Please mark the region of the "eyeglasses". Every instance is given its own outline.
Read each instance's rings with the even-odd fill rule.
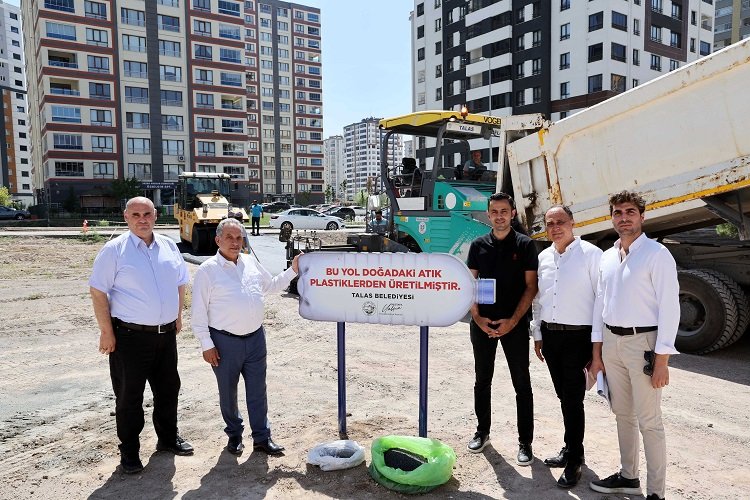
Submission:
[[[644,359],[647,363],[643,368],[643,373],[649,377],[653,375],[655,358],[655,351],[644,351]]]

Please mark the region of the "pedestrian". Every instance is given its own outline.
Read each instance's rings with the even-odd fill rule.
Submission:
[[[488,214],[492,229],[489,233],[474,240],[470,246],[467,264],[475,278],[496,279],[496,296],[501,299],[493,304],[474,304],[471,309],[470,339],[472,343],[475,367],[474,405],[478,423],[476,433],[467,446],[471,453],[480,453],[490,441],[491,413],[491,387],[498,341],[502,346],[509,369],[512,383],[516,394],[518,442],[517,464],[525,466],[533,462],[532,446],[534,425],[533,420],[533,397],[529,371],[529,327],[527,313],[537,290],[537,254],[534,243],[529,237],[514,230],[510,225],[516,214],[515,203],[509,195],[500,192],[490,196],[488,203]]]
[[[192,324],[194,333],[201,345],[203,359],[211,365],[217,380],[221,413],[226,425],[225,432],[228,437],[227,451],[238,456],[243,452],[243,420],[238,408],[237,393],[240,374],[244,380],[248,417],[255,449],[271,454],[280,454],[285,448],[273,442],[267,415],[267,398],[266,385],[267,355],[265,332],[262,324],[264,316],[264,296],[285,289],[298,271],[299,254],[293,259],[292,264],[286,271],[274,277],[250,255],[241,253],[244,238],[242,225],[236,219],[225,219],[219,223],[216,232],[217,253],[202,264],[196,272],[192,292]]]
[[[263,207],[255,199],[251,208],[251,235],[259,235],[260,223],[261,218],[263,213]]]
[[[177,369],[176,335],[181,329],[181,315],[186,285],[189,280],[186,264],[172,239],[153,233],[157,215],[153,203],[146,197],[134,197],[127,202],[124,215],[129,231],[105,244],[96,257],[89,282],[94,311],[100,332],[99,351],[109,355],[110,374],[116,399],[116,423],[122,471],[127,474],[139,473],[143,468],[139,455],[140,445],[139,436],[144,426],[143,397],[146,381],[150,385],[153,396],[153,423],[158,438],[156,449],[180,455],[193,455],[193,447],[178,434],[177,413],[180,379]]]
[[[621,466],[620,471],[604,479],[592,481],[589,486],[596,492],[634,495],[641,494],[639,475],[639,429],[642,436],[646,459],[648,500],[656,500],[665,498],[666,478],[666,444],[661,409],[662,388],[669,384],[668,360],[671,354],[679,354],[674,345],[680,317],[679,290],[675,261],[666,247],[643,234],[645,200],[635,192],[622,191],[610,197],[609,204],[613,227],[620,237],[613,247],[604,252],[601,260],[592,331],[593,353],[591,373],[605,372],[609,387],[612,409],[616,416]]]
[[[385,234],[387,231],[387,221],[383,217],[383,211],[379,209],[374,212],[375,216],[371,223],[371,228],[373,233],[380,234]]]
[[[583,403],[586,387],[586,379],[584,369],[591,360],[592,354],[591,331],[600,260],[602,252],[599,248],[573,235],[574,220],[572,212],[568,206],[554,205],[545,212],[545,221],[547,236],[553,243],[539,254],[538,285],[539,290],[532,306],[533,315],[532,332],[535,342],[535,353],[542,362],[546,362],[556,394],[560,402],[563,419],[565,445],[557,456],[544,459],[547,466],[565,468],[557,483],[561,488],[571,488],[577,484],[581,476],[581,466],[584,462],[584,446],[585,416]]]

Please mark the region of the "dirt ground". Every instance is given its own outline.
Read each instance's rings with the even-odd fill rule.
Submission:
[[[367,448],[367,464],[347,471],[324,472],[306,463],[307,451],[316,444],[337,439],[337,386],[336,325],[306,321],[297,314],[297,298],[283,294],[268,297],[266,315],[269,355],[269,411],[274,439],[288,449],[281,458],[248,452],[237,458],[222,450],[226,443],[213,373],[202,359],[190,327],[190,314],[178,339],[182,385],[179,409],[181,434],[196,447],[192,458],[154,452],[155,436],[150,420],[151,396],[147,389],[147,424],[141,437],[144,472],[131,477],[120,473],[113,412],[114,404],[106,357],[97,352],[98,333],[89,301],[87,279],[99,245],[59,239],[0,237],[0,498],[271,498],[399,498],[369,478],[367,467],[372,439],[387,434],[417,435],[419,328],[347,324],[348,435]],[[430,330],[428,434],[452,446],[458,456],[452,479],[426,498],[595,499],[625,498],[598,494],[588,489],[588,481],[614,473],[619,465],[614,417],[594,394],[587,394],[586,464],[582,482],[568,493],[554,484],[561,471],[545,467],[540,458],[556,453],[563,443],[559,408],[546,367],[534,357],[531,365],[535,396],[535,463],[530,467],[516,466],[515,403],[503,356],[498,357],[493,396],[493,444],[477,456],[467,452],[465,446],[475,427],[472,405],[473,370],[467,323]],[[711,499],[748,497],[750,490],[750,337],[729,349],[702,357],[683,355],[673,358],[670,386],[664,391],[663,406],[668,442],[668,498]],[[641,480],[645,487],[645,467],[642,461]]]

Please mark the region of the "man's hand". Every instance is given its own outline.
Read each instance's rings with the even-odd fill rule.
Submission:
[[[651,377],[652,387],[655,389],[659,389],[664,387],[669,384],[669,380],[668,361],[669,355],[664,355],[656,354],[656,358],[654,363],[653,372]]]
[[[518,324],[511,318],[507,319],[501,319],[497,321],[496,335],[493,336],[500,337],[508,333],[514,329]]]
[[[220,357],[217,349],[215,347],[210,349],[203,351],[202,356],[203,354],[203,359],[213,367],[218,367]]]
[[[600,371],[604,374],[606,374],[605,368],[602,360],[599,357],[597,360],[596,356],[592,361],[590,367],[589,372],[592,377],[596,378],[598,373]]]
[[[299,257],[304,254],[302,252],[294,257],[292,261],[291,266],[295,273],[299,274],[299,265],[298,263]]]
[[[477,315],[471,317],[475,323],[484,332],[491,338],[497,334],[496,323],[492,321],[488,318]]]
[[[176,334],[179,334],[182,328],[182,322],[181,315],[179,315],[176,321]]]
[[[103,354],[109,354],[115,351],[116,340],[113,332],[106,332],[102,331],[100,337],[99,348],[99,352]]]
[[[536,355],[541,362],[545,362],[544,356],[543,356],[542,352],[542,348],[543,342],[540,340],[535,340],[534,343],[534,350]]]

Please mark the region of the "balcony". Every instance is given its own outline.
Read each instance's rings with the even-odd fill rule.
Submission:
[[[100,94],[90,94],[89,97],[90,99],[103,100],[107,100],[107,101],[111,100],[111,96],[110,95]]]
[[[93,73],[100,73],[109,74],[110,72],[110,68],[96,67],[89,66],[88,68],[88,72]]]
[[[214,104],[212,103],[196,103],[195,106],[196,108],[209,109],[214,109]]]
[[[162,130],[169,131],[183,131],[185,127],[181,124],[172,124],[162,123]]]
[[[150,148],[129,148],[128,150],[128,154],[148,155],[152,154]]]
[[[72,13],[75,12],[74,6],[72,0],[45,0],[44,7],[48,9],[55,10]]]
[[[57,95],[76,96],[80,96],[80,91],[78,90],[69,89],[65,88],[56,88],[52,87],[51,89],[50,87],[50,94]]]
[[[149,129],[150,127],[150,123],[138,122],[126,122],[126,128],[135,129]]]
[[[158,26],[159,30],[166,31],[175,32],[179,32],[180,30],[180,26],[176,25],[160,23]]]
[[[147,50],[146,49],[145,45],[126,44],[122,44],[122,49],[126,51],[140,52],[144,52]]]
[[[197,127],[196,130],[197,132],[210,133],[214,133],[214,128],[201,127]]]
[[[181,107],[183,106],[183,101],[181,100],[161,99],[161,104],[162,106]]]
[[[162,73],[161,75],[160,73],[160,80],[163,81],[181,82],[181,75],[171,74],[166,74]]]
[[[147,104],[149,103],[149,98],[147,97],[126,96],[124,100],[128,103]]]
[[[141,19],[124,16],[122,16],[121,19],[121,23],[124,24],[134,26],[145,26],[145,20]]]
[[[179,7],[179,0],[158,0],[158,3],[162,5],[175,7]]]
[[[139,78],[146,79],[148,78],[148,72],[134,71],[127,70],[123,73],[125,77]]]
[[[160,55],[174,57],[181,57],[181,51],[169,50],[164,49],[160,49],[159,52]]]

